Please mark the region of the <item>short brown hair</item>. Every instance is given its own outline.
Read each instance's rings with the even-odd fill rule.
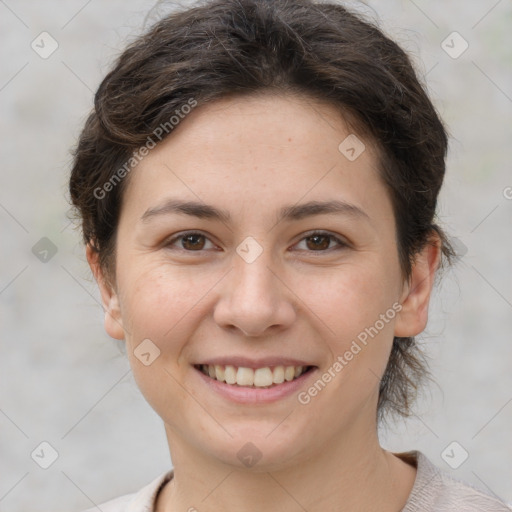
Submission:
[[[101,197],[95,191],[103,189],[141,146],[191,98],[200,105],[223,98],[266,91],[298,93],[327,102],[352,121],[357,132],[372,140],[379,149],[381,176],[390,194],[395,216],[399,257],[404,277],[409,277],[415,255],[429,242],[434,231],[440,237],[444,259],[449,261],[453,252],[442,230],[435,222],[437,198],[444,176],[448,137],[445,128],[414,70],[408,55],[376,26],[337,3],[308,0],[210,0],[167,16],[128,46],[99,86],[94,99],[94,107],[79,138],[70,179],[71,200],[80,217],[84,241],[99,253],[100,262],[107,276],[115,276],[115,239],[126,178]],[[387,410],[407,416],[421,378],[427,374],[426,365],[414,339],[395,337],[386,371],[381,381],[378,408],[380,416]]]

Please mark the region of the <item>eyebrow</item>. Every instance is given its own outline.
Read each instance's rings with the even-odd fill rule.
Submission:
[[[276,222],[299,220],[310,216],[326,214],[339,214],[362,219],[370,220],[369,215],[357,206],[340,200],[331,200],[326,202],[315,201],[299,204],[285,206],[281,208],[278,214]],[[141,217],[141,222],[147,222],[152,218],[163,215],[179,214],[192,216],[197,218],[218,220],[226,223],[231,220],[231,214],[226,210],[220,209],[202,202],[173,199],[169,199],[162,204],[148,209]]]

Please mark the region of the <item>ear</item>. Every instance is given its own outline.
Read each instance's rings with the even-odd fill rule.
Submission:
[[[113,339],[124,340],[124,332],[118,296],[114,288],[105,277],[99,263],[99,253],[93,249],[91,245],[87,243],[86,252],[86,256],[90,267],[100,290],[103,308],[105,312],[105,330]]]
[[[433,232],[426,245],[417,255],[413,264],[410,279],[405,284],[400,302],[403,307],[397,316],[394,335],[397,337],[410,337],[415,336],[422,332],[426,326],[428,318],[428,310],[429,302],[437,270],[440,262],[441,252],[441,241],[437,233]]]

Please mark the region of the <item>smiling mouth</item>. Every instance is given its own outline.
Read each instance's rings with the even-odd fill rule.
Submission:
[[[244,367],[238,367],[230,365],[211,365],[202,364],[193,366],[207,376],[214,380],[238,387],[259,388],[270,388],[296,379],[317,367],[314,366],[282,366],[264,367],[255,369]]]

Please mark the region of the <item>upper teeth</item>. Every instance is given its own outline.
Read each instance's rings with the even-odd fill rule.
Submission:
[[[280,384],[285,381],[290,381],[302,374],[306,367],[300,366],[286,366],[264,367],[255,369],[244,367],[237,367],[230,365],[223,366],[221,365],[200,365],[201,371],[212,378],[228,384],[236,384],[240,386],[244,386],[267,387],[273,384]]]

